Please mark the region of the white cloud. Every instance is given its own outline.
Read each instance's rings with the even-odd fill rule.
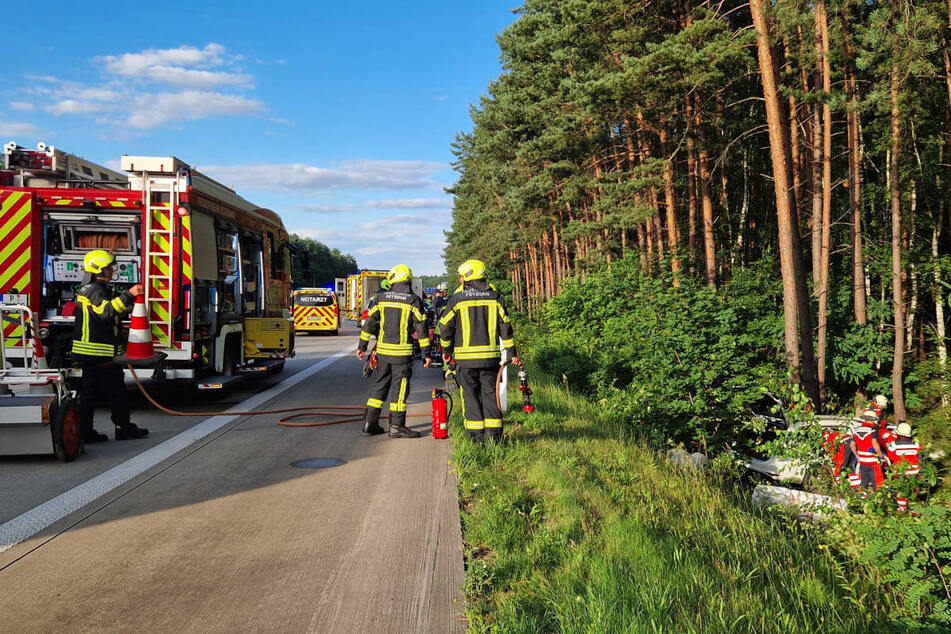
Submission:
[[[186,91],[179,93],[166,93],[143,95],[134,98],[126,110],[132,114],[119,123],[128,127],[143,129],[153,128],[167,122],[199,119],[215,115],[232,115],[253,114],[266,108],[262,102],[242,96],[203,91]]]
[[[403,214],[390,217],[367,221],[360,226],[360,231],[371,232],[379,232],[385,228],[388,236],[394,235],[411,234],[419,235],[419,226],[431,227],[433,223],[448,222],[452,213],[448,210],[422,215],[411,215]]]
[[[88,84],[46,76],[32,76],[28,92],[46,111],[58,116],[69,115],[97,115],[96,122],[103,125],[145,130],[171,122],[193,120],[214,116],[233,116],[257,114],[268,109],[261,101],[237,92],[254,87],[252,77],[233,68],[242,56],[227,53],[224,46],[213,42],[202,47],[186,46],[96,57],[94,61],[101,65],[105,77],[99,84]],[[27,110],[28,102],[17,102],[25,105],[19,109]]]
[[[356,208],[351,204],[334,205],[320,204],[303,204],[294,206],[297,210],[309,213],[327,214],[346,213],[351,212]]]
[[[101,56],[95,60],[104,63],[107,72],[128,77],[136,77],[140,76],[151,68],[167,66],[190,66],[211,67],[223,65],[224,61],[225,46],[214,43],[210,43],[201,49],[191,46],[184,45],[173,49],[150,49],[137,53],[129,53],[118,55]]]
[[[438,95],[431,98],[435,101],[443,102],[448,100],[448,95]]]
[[[33,103],[21,101],[14,101],[9,103],[9,107],[13,110],[20,111],[31,111],[35,110],[35,106]]]
[[[31,136],[39,134],[39,130],[35,125],[28,123],[5,121],[0,120],[0,138],[5,138],[19,136]]]
[[[93,101],[84,101],[73,99],[63,99],[43,109],[57,116],[67,114],[84,114],[98,112],[111,108],[110,104]]]
[[[403,189],[433,189],[441,186],[430,178],[435,173],[445,169],[446,165],[442,163],[419,161],[376,161],[362,160],[342,162],[337,168],[318,167],[301,163],[285,164],[260,163],[228,166],[205,166],[203,171],[217,180],[234,186],[240,190],[279,191],[322,191],[326,190],[370,188],[398,190]]]
[[[370,200],[363,203],[369,207],[379,209],[432,209],[445,208],[450,202],[448,198],[413,198],[411,199]]]

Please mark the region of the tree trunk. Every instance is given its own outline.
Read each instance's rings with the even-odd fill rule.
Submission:
[[[786,140],[782,132],[785,124],[780,107],[780,97],[777,85],[776,69],[769,41],[769,25],[763,11],[763,0],[748,0],[756,33],[758,57],[766,111],[776,203],[783,290],[785,343],[786,361],[793,374],[793,380],[801,383],[800,345],[797,321],[799,304],[798,300],[792,220],[792,204],[790,166],[787,162]]]
[[[794,205],[797,210],[800,208],[801,200],[801,161],[799,139],[799,119],[797,102],[794,94],[790,93],[788,97],[789,108],[790,142],[790,148],[792,160],[793,190]],[[784,49],[787,69],[791,69],[790,53],[788,45]]]
[[[698,238],[697,231],[697,187],[695,149],[692,129],[693,123],[693,109],[691,96],[687,95],[686,100],[686,118],[688,130],[686,134],[687,156],[688,215],[688,253],[690,272],[696,274],[696,263]]]
[[[867,324],[866,293],[861,219],[860,126],[856,83],[848,9],[844,7],[842,22],[846,97],[846,124],[847,128],[849,201],[851,221],[853,308],[855,320],[859,324]]]
[[[674,287],[680,285],[678,273],[682,270],[678,252],[679,248],[679,230],[676,219],[674,180],[674,169],[673,164],[674,156],[669,156],[664,168],[664,183],[668,245],[671,255],[671,269],[674,274],[673,283]],[[660,142],[662,151],[666,153],[666,147],[668,130],[665,121],[660,128]]]
[[[716,255],[714,237],[714,219],[712,199],[711,174],[709,162],[709,153],[706,143],[705,135],[701,132],[699,122],[697,128],[697,135],[699,143],[698,153],[700,176],[700,188],[702,204],[703,218],[704,253],[706,277],[707,285],[715,289],[717,285],[716,266]]]
[[[902,285],[901,239],[900,184],[900,162],[899,158],[901,125],[899,103],[899,69],[894,64],[891,71],[891,86],[890,90],[891,108],[891,148],[889,182],[891,198],[891,240],[893,301],[895,334],[892,376],[893,399],[896,422],[903,422],[907,419],[903,391],[903,364],[905,349],[905,338]]]
[[[815,4],[815,20],[821,56],[822,86],[824,97],[822,107],[823,125],[821,242],[817,324],[818,330],[817,353],[817,366],[820,395],[825,400],[826,355],[827,351],[827,327],[831,233],[832,178],[831,169],[832,145],[832,121],[831,108],[828,102],[831,91],[831,73],[829,36],[825,0],[818,0]]]

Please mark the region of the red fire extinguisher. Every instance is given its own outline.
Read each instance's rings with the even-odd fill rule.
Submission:
[[[434,439],[444,439],[448,437],[448,420],[452,410],[452,403],[451,396],[443,390],[437,388],[432,391],[432,435]],[[448,410],[447,407],[447,399],[448,401]]]

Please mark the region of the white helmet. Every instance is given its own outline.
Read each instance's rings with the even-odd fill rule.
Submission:
[[[899,436],[908,437],[912,436],[912,429],[910,424],[906,422],[902,422],[897,427],[896,432]]]
[[[881,394],[879,394],[874,396],[873,400],[876,405],[881,408],[885,408],[888,403],[888,398]]]

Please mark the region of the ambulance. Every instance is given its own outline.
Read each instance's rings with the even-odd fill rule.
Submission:
[[[340,311],[336,294],[328,289],[318,288],[303,288],[292,291],[293,317],[295,333],[306,332],[328,332],[338,336],[340,324]]]

